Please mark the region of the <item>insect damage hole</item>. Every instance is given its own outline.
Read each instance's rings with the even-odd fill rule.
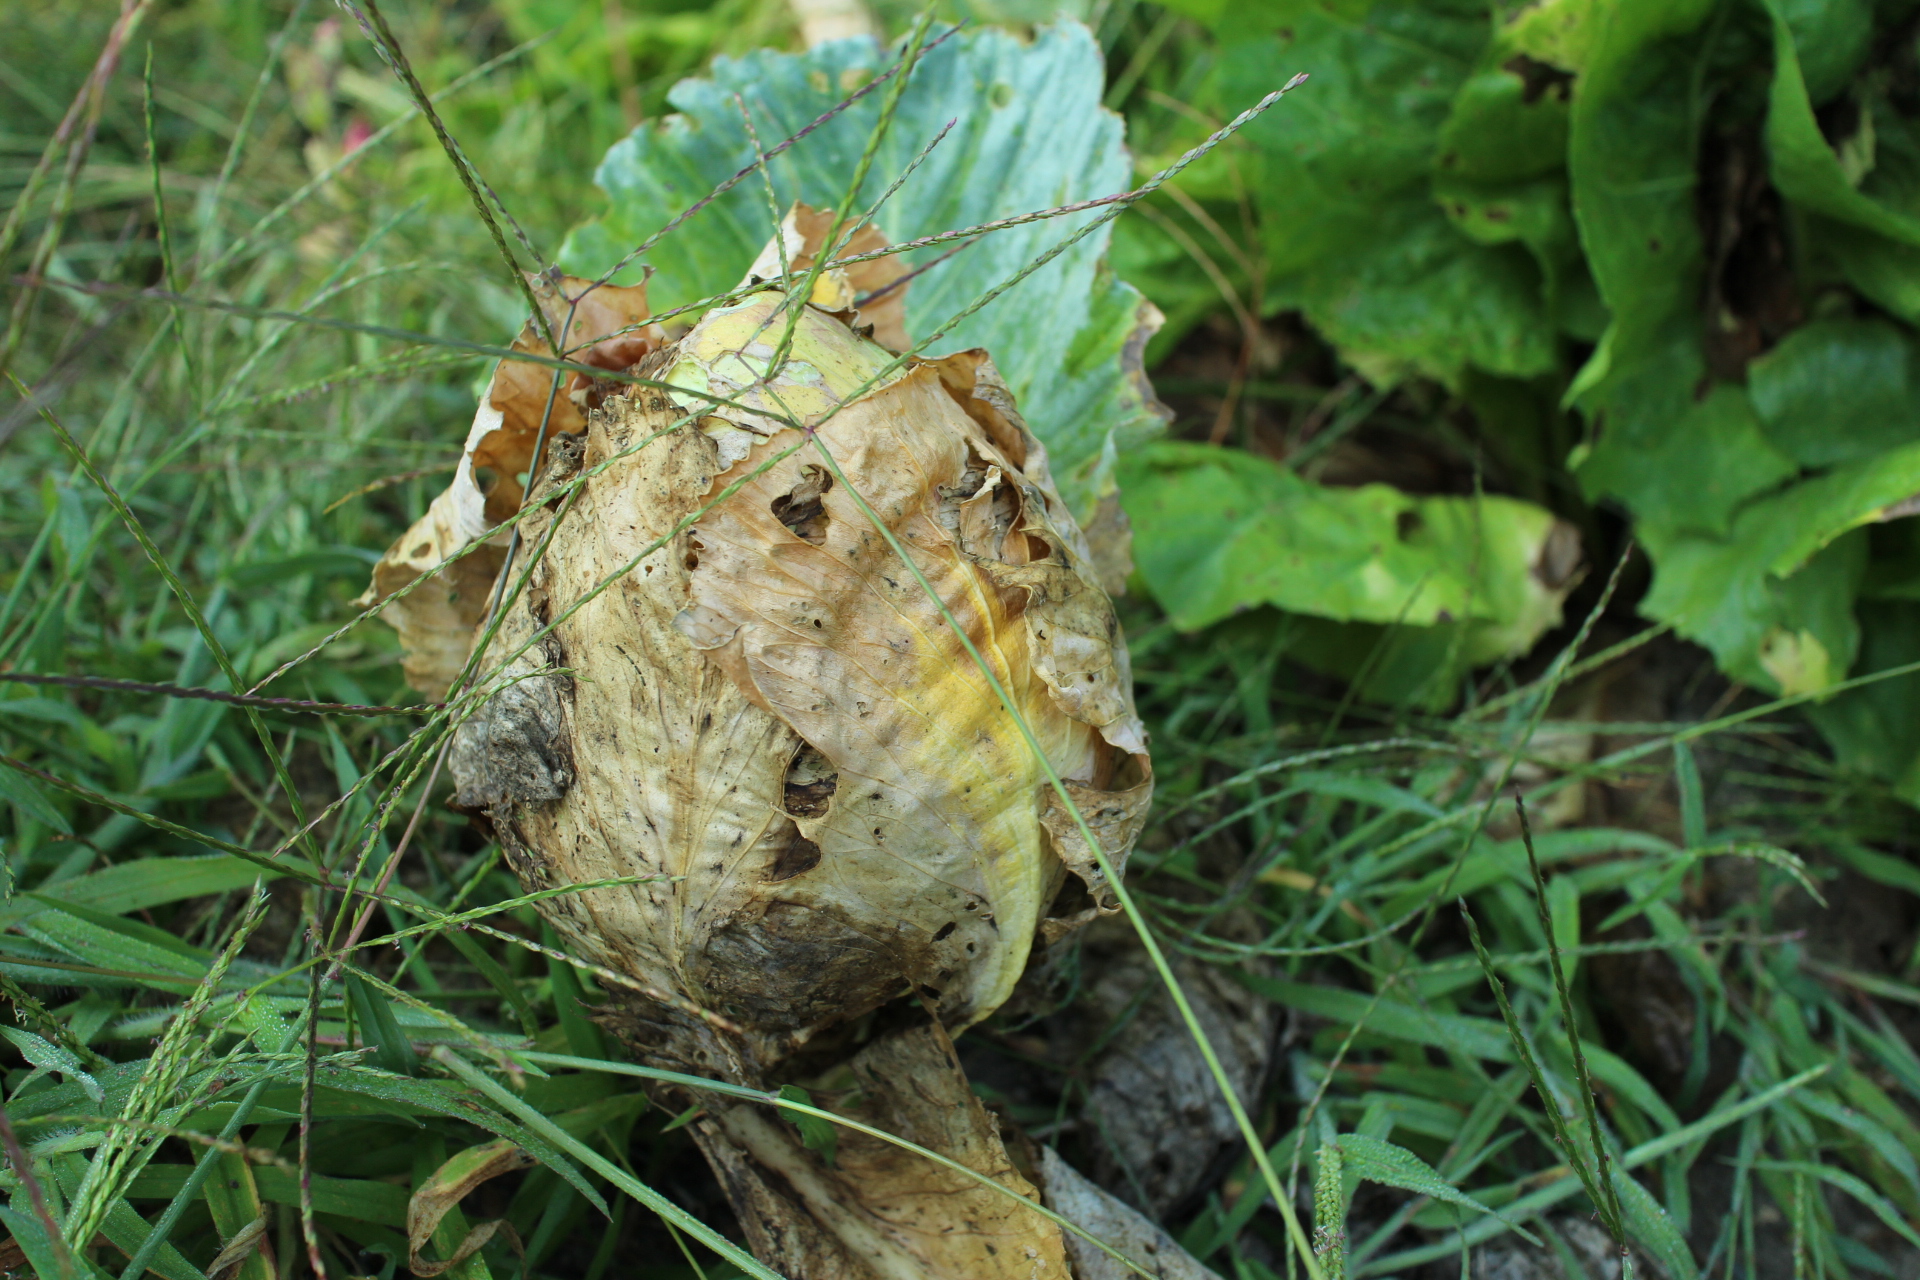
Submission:
[[[837,787],[838,774],[829,760],[809,744],[802,743],[790,762],[785,776],[783,808],[793,817],[817,818],[825,816]]]
[[[804,541],[817,546],[824,543],[829,520],[822,500],[833,484],[832,475],[823,468],[808,465],[801,468],[800,479],[788,494],[774,498],[769,505],[770,511],[779,522]]]

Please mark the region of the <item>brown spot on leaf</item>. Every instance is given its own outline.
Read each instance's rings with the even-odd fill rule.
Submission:
[[[765,879],[770,883],[791,879],[813,869],[821,862],[822,853],[819,845],[803,836],[796,829],[785,846],[776,857],[773,865]]]

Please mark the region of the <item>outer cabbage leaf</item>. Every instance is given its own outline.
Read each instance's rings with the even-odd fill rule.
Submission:
[[[930,50],[916,69],[859,200],[872,203],[950,120],[953,129],[875,219],[893,242],[1122,191],[1131,179],[1121,119],[1100,107],[1104,75],[1099,49],[1084,26],[1063,23],[1042,29],[1030,44],[995,30],[959,34]],[[925,355],[935,356],[974,347],[987,349],[1049,453],[1064,495],[1082,523],[1099,524],[1096,507],[1112,493],[1114,458],[1159,431],[1163,414],[1139,371],[1139,355],[1159,316],[1137,291],[1115,278],[1103,261],[1109,235],[1104,227],[963,323]],[[595,177],[611,201],[604,217],[574,230],[560,258],[576,274],[596,274],[755,158],[734,94],[743,98],[767,147],[796,132],[890,64],[890,55],[871,40],[846,40],[794,55],[765,51],[715,61],[710,79],[683,80],[668,96],[679,114],[637,130],[610,150]],[[651,297],[661,311],[731,287],[740,279],[773,230],[764,185],[756,178],[738,185],[649,255]],[[906,328],[917,340],[1096,215],[1082,214],[997,231],[911,281]],[[884,90],[864,99],[773,161],[776,205],[836,206],[878,117]],[[913,260],[923,267],[953,246],[942,246]]]

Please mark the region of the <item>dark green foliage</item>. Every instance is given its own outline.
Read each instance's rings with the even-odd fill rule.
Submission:
[[[1565,0],[1508,7],[1434,0],[1266,4],[1217,7],[1194,0],[1174,6],[1212,27],[1210,67],[1191,100],[1225,112],[1276,75],[1306,70],[1313,78],[1294,111],[1257,124],[1246,147],[1184,187],[1247,251],[1230,284],[1263,313],[1296,309],[1346,366],[1380,387],[1434,380],[1476,414],[1507,489],[1534,497],[1525,473],[1547,478],[1550,504],[1588,531],[1588,556],[1601,556],[1592,506],[1621,511],[1654,565],[1641,613],[1710,648],[1726,673],[1760,690],[1812,696],[1887,667],[1889,644],[1861,633],[1886,615],[1864,604],[1890,564],[1851,528],[1905,516],[1902,500],[1918,492],[1914,321],[1920,318],[1920,171],[1907,10],[1851,0]],[[1154,244],[1176,210],[1122,233],[1122,259],[1181,324],[1198,318],[1193,269]],[[1509,429],[1485,412],[1488,384],[1542,382],[1572,410],[1581,438],[1542,420],[1518,450]],[[1902,789],[1916,758],[1901,734],[1868,742],[1860,715],[1815,716],[1845,760]],[[1182,136],[1160,105],[1136,98],[1136,132]],[[1870,696],[1905,699],[1895,684]]]

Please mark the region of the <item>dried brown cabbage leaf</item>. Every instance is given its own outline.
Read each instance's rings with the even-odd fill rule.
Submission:
[[[586,413],[618,385],[576,371],[566,374],[548,412],[553,370],[544,365],[503,359],[496,367],[483,396],[452,483],[377,563],[369,591],[357,602],[364,608],[399,592],[463,546],[476,543],[519,508],[543,418],[547,420],[547,441],[584,431]],[[505,536],[489,540],[386,609],[382,616],[400,632],[407,683],[431,697],[442,698],[467,661],[476,625],[485,616],[505,550]],[[623,372],[665,342],[660,326],[648,323],[645,286],[615,287],[566,276],[533,279],[548,325],[571,361]],[[513,349],[547,357],[552,350],[531,322],[514,342]]]
[[[857,311],[856,325],[873,325],[872,339],[893,351],[903,351],[913,343],[904,323],[909,270],[901,256],[892,255],[845,267],[829,268],[815,283],[810,301],[828,311]],[[744,284],[780,276],[783,247],[788,270],[797,274],[811,269],[823,248],[834,219],[834,211],[796,202],[782,221],[780,229],[751,265]],[[846,241],[835,258],[853,257],[887,247],[890,241],[877,225],[864,222],[849,237],[844,227],[840,235]]]

